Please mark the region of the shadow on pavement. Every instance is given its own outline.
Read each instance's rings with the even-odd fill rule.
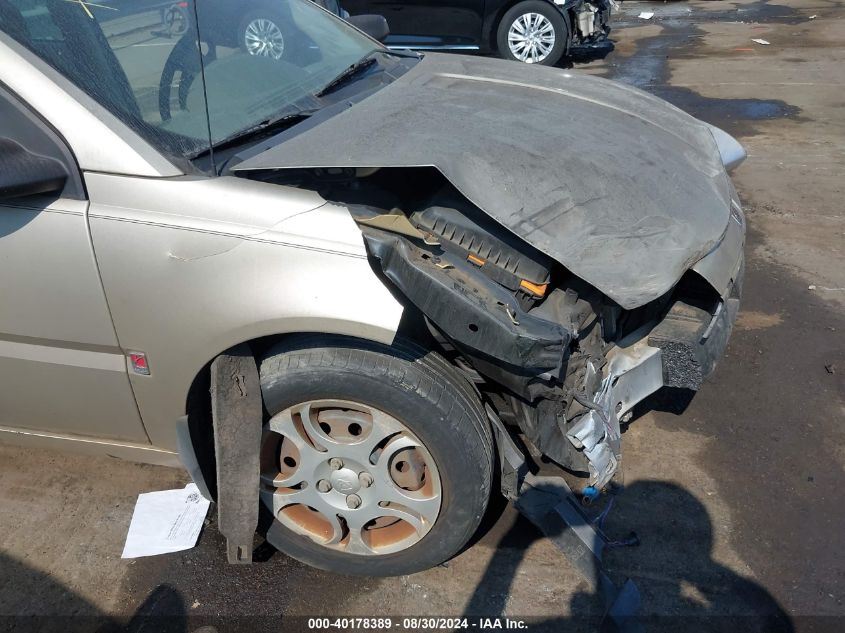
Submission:
[[[186,618],[161,618],[154,615],[163,611],[167,613],[186,613],[186,606],[180,592],[166,584],[159,585],[146,598],[131,617],[114,617],[102,612],[88,600],[51,578],[49,572],[42,571],[0,553],[0,631],[27,633],[105,633],[153,631],[157,633],[186,633],[190,630]]]
[[[597,44],[585,46],[575,47],[571,50],[569,55],[558,65],[565,65],[565,67],[571,67],[575,64],[584,64],[605,59],[609,54],[615,50],[615,43],[611,40],[607,40]]]
[[[735,573],[712,558],[713,536],[712,524],[706,508],[689,492],[671,483],[659,481],[638,481],[617,495],[605,529],[610,539],[623,538],[633,529],[641,538],[641,546],[606,550],[604,560],[605,571],[619,588],[627,577],[635,581],[642,595],[643,609],[638,621],[615,621],[605,615],[604,597],[588,591],[575,593],[570,602],[570,618],[530,619],[530,631],[691,631],[743,631],[747,633],[789,633],[794,630],[792,621],[772,596],[760,585]],[[467,605],[466,616],[496,617],[505,615],[508,597],[526,552],[535,540],[544,538],[543,534],[521,516],[501,539],[494,555]],[[571,565],[561,554],[561,565]]]

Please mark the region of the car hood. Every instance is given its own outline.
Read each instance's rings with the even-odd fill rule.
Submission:
[[[476,206],[518,236],[540,250],[629,310],[662,296],[674,286],[684,272],[717,245],[729,223],[731,187],[709,126],[662,100],[628,86],[566,70],[469,57],[428,54],[408,73],[358,104],[235,166],[234,171],[313,167],[435,167]]]

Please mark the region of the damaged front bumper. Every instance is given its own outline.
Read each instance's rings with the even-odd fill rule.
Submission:
[[[620,423],[629,418],[633,407],[663,386],[697,390],[712,371],[724,350],[737,314],[742,286],[745,225],[738,201],[733,200],[731,218],[720,242],[687,273],[694,283],[692,291],[682,283],[660,300],[658,312],[629,333],[615,335],[612,327],[619,309],[607,304],[599,308],[583,300],[590,291],[554,290],[538,308],[532,308],[512,294],[515,282],[501,269],[484,261],[479,269],[472,253],[465,257],[448,239],[483,245],[483,255],[491,262],[505,261],[520,275],[530,274],[536,282],[545,273],[541,260],[530,260],[525,252],[513,251],[476,225],[443,222],[444,214],[430,210],[413,215],[405,232],[383,226],[383,220],[396,217],[358,215],[370,254],[378,261],[383,274],[426,318],[430,327],[477,371],[481,379],[503,389],[517,425],[540,452],[567,469],[589,475],[588,486],[599,490],[615,475],[621,460]],[[447,225],[449,238],[435,233]]]
[[[612,8],[611,0],[591,0],[579,3],[568,0],[554,0],[555,4],[561,7],[572,7],[573,15],[574,31],[570,49],[595,46],[606,42],[608,36],[611,29],[609,25]]]
[[[709,311],[680,300],[675,301],[663,319],[651,329],[634,333],[608,353],[601,386],[587,412],[567,433],[567,438],[575,448],[584,452],[589,464],[591,485],[598,490],[608,483],[618,468],[621,457],[620,422],[630,419],[634,406],[663,386],[693,390],[698,390],[702,383],[714,370],[727,345],[739,308],[744,272],[745,220],[738,202],[734,199],[730,224],[721,243],[692,269],[709,282],[724,282],[715,309]]]

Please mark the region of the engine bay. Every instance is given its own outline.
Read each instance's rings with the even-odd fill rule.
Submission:
[[[642,337],[667,315],[681,292],[691,296],[700,291],[695,303],[711,311],[712,294],[685,281],[673,292],[639,308],[628,311],[484,214],[433,168],[322,168],[274,170],[252,173],[251,178],[312,190],[328,201],[346,206],[360,227],[374,271],[418,312],[428,332],[412,334],[434,338],[443,354],[473,381],[502,421],[516,428],[537,452],[595,487],[604,487],[616,472],[621,458],[620,423],[631,416],[631,407],[609,392],[632,367],[631,362],[616,362],[624,368],[613,375],[610,360],[619,344]],[[653,391],[661,385],[660,354],[649,366],[647,380],[638,381]]]

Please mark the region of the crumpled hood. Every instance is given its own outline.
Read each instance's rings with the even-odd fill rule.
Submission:
[[[706,125],[664,101],[629,86],[564,70],[462,56],[429,54],[408,73],[355,106],[236,166],[233,171],[305,167],[378,167],[433,166],[485,213],[629,310],[669,292],[689,267],[710,251],[725,233],[730,211],[730,185],[712,134]]]

